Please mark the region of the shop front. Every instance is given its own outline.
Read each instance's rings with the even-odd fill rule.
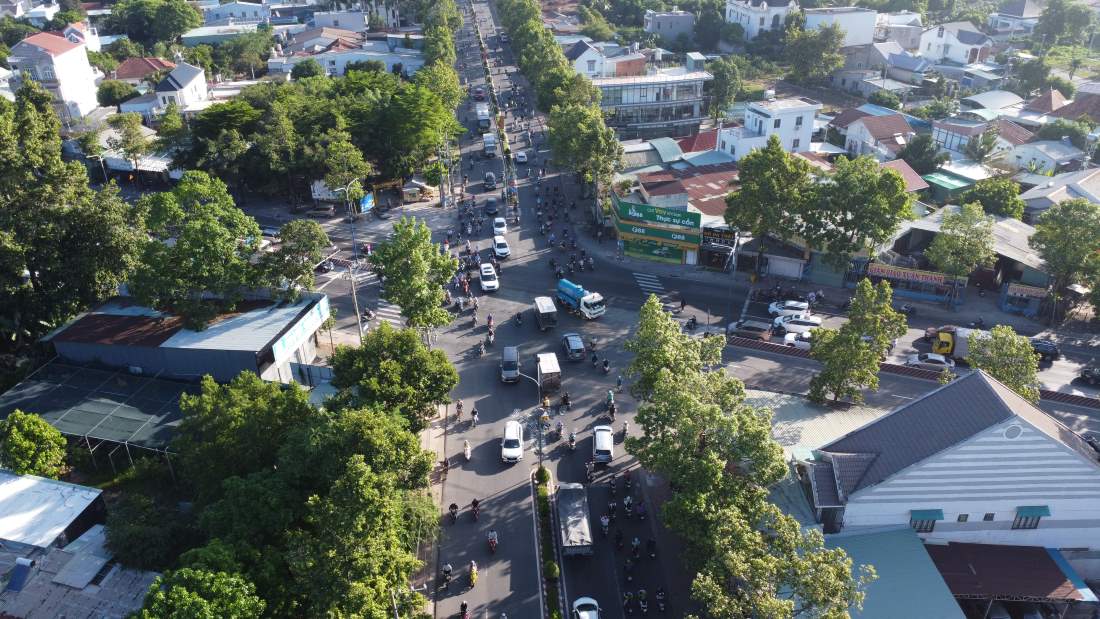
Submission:
[[[699,251],[699,263],[707,268],[725,271],[733,270],[736,265],[736,248],[739,236],[737,231],[724,227],[704,227],[702,231],[702,241]]]
[[[615,226],[622,251],[627,256],[668,263],[693,265],[697,264],[701,240],[701,215],[697,213],[623,201],[613,193],[612,197]]]
[[[967,277],[953,277],[942,273],[894,266],[881,263],[867,263],[864,270],[853,269],[848,276],[848,287],[854,287],[857,282],[865,276],[875,283],[884,280],[889,282],[896,296],[936,302],[948,302],[954,295],[954,304],[960,304],[967,285]]]
[[[1023,315],[1032,319],[1038,315],[1041,303],[1049,294],[1047,289],[1023,284],[1009,282],[1002,287],[999,303],[999,308],[1003,311]]]

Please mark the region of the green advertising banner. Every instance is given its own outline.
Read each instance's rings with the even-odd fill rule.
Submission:
[[[658,239],[668,240],[698,246],[701,240],[701,235],[683,232],[677,232],[619,221],[617,227],[619,231],[628,234]]]
[[[674,264],[682,264],[683,258],[683,250],[678,248],[666,245],[661,245],[653,242],[624,240],[623,246],[624,253],[629,256],[656,261]]]
[[[623,201],[612,191],[612,199],[615,204],[619,218],[629,220],[642,221],[660,224],[688,227],[698,230],[701,226],[701,214]]]

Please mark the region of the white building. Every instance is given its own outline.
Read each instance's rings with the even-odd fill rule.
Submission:
[[[927,28],[922,33],[919,51],[921,55],[938,62],[949,61],[963,65],[984,61],[989,54],[993,44],[992,39],[980,31],[969,22],[951,22]]]
[[[319,63],[328,75],[340,76],[345,74],[349,64],[358,62],[379,61],[384,63],[387,71],[392,72],[396,68],[406,75],[412,75],[424,65],[424,54],[419,50],[396,47],[392,48],[384,41],[369,41],[356,48],[347,49],[341,46],[334,46],[330,49],[315,53],[303,51],[286,54],[277,51],[267,60],[269,72],[291,73],[295,65],[308,59],[313,59]]]
[[[204,70],[196,66],[181,62],[155,87],[158,107],[165,108],[171,103],[175,103],[180,109],[184,109],[194,104],[207,100],[209,96]]]
[[[52,20],[61,9],[60,3],[48,4],[45,3],[34,6],[25,13],[24,18],[33,25],[39,28],[44,28],[48,22]]]
[[[1061,172],[1074,167],[1085,158],[1086,153],[1067,142],[1056,140],[1043,140],[1017,145],[1006,157],[1004,161],[1018,170],[1028,170],[1044,174]]]
[[[1003,4],[998,11],[990,15],[987,23],[995,34],[1007,34],[1011,36],[1030,34],[1038,23],[1038,19],[1042,11],[1042,7],[1031,0],[1012,0],[1006,4]]]
[[[660,11],[646,10],[643,20],[643,28],[645,32],[656,34],[666,41],[675,41],[680,34],[692,37],[695,23],[695,14],[682,10]]]
[[[66,38],[75,43],[81,43],[85,45],[88,51],[97,52],[101,52],[101,44],[97,29],[93,27],[86,21],[82,21],[69,24],[61,32]]]
[[[334,11],[313,13],[313,22],[316,27],[325,27],[345,29],[360,32],[366,32],[369,28],[371,11]],[[397,4],[390,6],[380,6],[376,13],[383,21],[386,28],[393,30],[400,26],[399,10]]]
[[[63,120],[72,121],[80,119],[98,106],[96,81],[102,75],[93,69],[88,60],[86,47],[57,34],[42,32],[30,36],[12,47],[8,62],[14,74],[11,82],[13,90],[17,89],[24,73],[28,74],[32,80],[38,82],[53,95],[58,113]]]
[[[725,16],[726,22],[740,24],[744,30],[745,40],[750,40],[756,37],[761,32],[772,30],[782,30],[787,15],[798,12],[799,6],[796,0],[726,0],[726,11]]]
[[[842,530],[849,532],[908,524],[929,543],[960,542],[1100,550],[1100,464],[1097,451],[1070,429],[982,371],[974,371],[818,449],[803,470],[818,517],[827,532]]]
[[[613,43],[594,43],[581,39],[564,50],[565,56],[576,72],[589,78],[637,75],[644,75],[647,62],[646,56],[636,50]]]
[[[874,38],[876,24],[877,12],[870,9],[858,7],[833,7],[829,8],[804,9],[805,27],[808,30],[836,24],[844,33],[843,47],[872,44]]]
[[[858,118],[848,125],[845,134],[845,148],[851,155],[870,155],[881,161],[893,160],[909,142],[916,133],[901,114],[890,114],[881,116],[866,116]]]
[[[593,78],[592,82],[601,92],[600,108],[605,112],[608,126],[614,128],[622,139],[658,136],[680,137],[695,133],[706,116],[704,85],[714,76],[701,68],[675,67],[668,69],[651,69],[642,75],[637,75]]]
[[[875,38],[879,41],[892,41],[898,43],[905,51],[916,51],[920,45],[920,41],[923,31],[922,19],[920,13],[909,11],[902,11],[894,13],[881,13],[877,15]]]
[[[771,135],[776,135],[785,151],[798,152],[809,150],[813,131],[815,114],[822,108],[822,103],[806,98],[787,98],[750,103],[746,109],[744,126],[720,129],[716,148],[731,155],[735,160],[739,160],[755,149],[765,147]]]
[[[1022,193],[1019,197],[1025,202],[1025,219],[1032,222],[1042,213],[1051,207],[1068,199],[1084,199],[1094,204],[1100,204],[1100,168],[1093,168],[1084,170],[1056,175],[1045,182]]]
[[[233,1],[203,10],[204,24],[208,26],[213,26],[233,24],[258,24],[270,21],[272,11],[268,5],[257,3]]]
[[[32,7],[30,0],[0,0],[0,16],[12,17],[14,19],[18,19],[24,16]]]

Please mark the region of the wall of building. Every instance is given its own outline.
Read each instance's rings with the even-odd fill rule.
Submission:
[[[937,28],[931,28],[922,34],[919,53],[932,60],[948,60],[961,64],[968,64],[983,60],[988,56],[989,50],[988,46],[973,45],[960,43],[956,37],[955,33],[949,30]]]
[[[256,23],[265,22],[270,19],[270,7],[261,4],[229,3],[204,11],[204,24],[209,25],[217,25],[229,23]]]
[[[71,114],[78,118],[88,114],[97,107],[95,75],[87,57],[87,50],[82,46],[66,53],[53,57],[53,66],[58,83],[58,93],[69,109]]]
[[[850,10],[840,11],[818,10],[806,10],[805,15],[805,26],[807,30],[820,28],[834,23],[845,33],[842,47],[871,44],[873,40],[877,13],[872,10]]]
[[[687,13],[682,14],[652,13],[646,15],[644,19],[644,31],[656,34],[669,41],[674,41],[681,34],[691,37],[693,33],[694,23],[694,15]]]
[[[258,373],[255,354],[249,351],[230,351],[153,347],[136,347],[54,341],[57,354],[68,361],[80,364],[95,363],[117,368],[141,367],[143,375],[158,375],[162,377],[189,380],[208,374],[220,382],[228,382],[241,372],[246,370]]]
[[[757,6],[751,6],[748,1],[727,0],[725,17],[727,23],[736,23],[741,25],[744,30],[746,40],[750,40],[756,37],[759,33],[774,29],[783,30],[785,19],[788,14],[798,11],[798,4],[792,0],[787,6],[773,7],[764,2]]]
[[[921,26],[908,26],[892,25],[880,28],[880,31],[886,40],[896,42],[904,49],[910,51],[915,51],[920,48],[923,29]]]
[[[991,428],[894,476],[886,481],[852,495],[844,511],[844,531],[852,531],[860,528],[910,524],[910,510],[942,509],[945,519],[936,523],[933,532],[920,535],[929,540],[1083,548],[1100,547],[1100,472],[1094,464],[1020,420],[1010,420]],[[1037,529],[1012,529],[1018,506],[1049,506],[1051,516],[1042,518]],[[1018,437],[1009,440],[1006,430],[1013,425],[1023,430]],[[966,522],[958,522],[960,514],[967,514]],[[993,513],[993,521],[983,520],[988,513]]]

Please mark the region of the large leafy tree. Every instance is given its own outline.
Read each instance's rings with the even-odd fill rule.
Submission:
[[[149,130],[143,126],[141,114],[130,112],[111,116],[108,121],[109,126],[114,130],[115,135],[107,139],[108,146],[122,154],[136,170],[138,161],[151,151],[153,146],[153,140],[144,132]]]
[[[455,109],[465,96],[464,90],[452,65],[437,61],[422,67],[415,73],[414,82],[434,91],[439,97],[443,106],[448,109]]]
[[[709,64],[707,69],[715,78],[706,84],[710,91],[709,107],[712,118],[716,121],[725,114],[726,110],[731,106],[741,87],[741,76],[737,64],[729,58],[722,58]]]
[[[969,335],[967,360],[973,368],[984,370],[1028,400],[1034,403],[1039,401],[1038,361],[1039,357],[1028,338],[1017,334],[1011,326],[999,325],[992,328],[988,334],[973,332]]]
[[[184,0],[123,0],[113,6],[109,23],[114,31],[126,34],[129,39],[149,47],[158,42],[173,42],[183,33],[202,24],[202,15]]]
[[[258,619],[263,616],[265,603],[256,593],[255,586],[241,575],[222,572],[211,572],[188,568],[183,568],[158,577],[150,587],[141,610],[134,615],[135,619],[181,619],[185,617],[232,617],[236,619]]]
[[[331,243],[327,235],[317,222],[308,220],[294,220],[283,225],[279,232],[277,248],[264,254],[260,261],[260,267],[264,272],[263,279],[270,282],[277,282],[286,295],[293,299],[299,292],[312,288],[314,281],[314,268],[323,259],[325,250],[331,247]]]
[[[857,285],[850,305],[848,323],[844,326],[864,338],[868,342],[878,358],[883,358],[892,346],[894,341],[905,334],[908,327],[906,317],[892,307],[892,289],[887,281],[882,281],[873,286],[869,279],[863,278]]]
[[[835,173],[817,189],[818,210],[814,215],[804,218],[802,235],[826,253],[829,261],[842,268],[846,267],[852,255],[864,249],[876,247],[886,242],[893,236],[901,222],[912,218],[912,196],[907,191],[904,182],[898,172],[880,167],[874,159],[865,156],[849,160],[843,157],[836,162]]]
[[[972,203],[963,205],[955,212],[945,213],[938,233],[926,251],[926,255],[935,267],[943,273],[956,277],[965,277],[980,266],[992,265],[995,255],[993,245],[993,219],[984,213],[980,204]]]
[[[627,347],[638,355],[630,368],[643,402],[635,419],[642,432],[626,440],[628,449],[646,468],[667,478],[674,491],[662,508],[662,520],[685,540],[685,566],[695,575],[691,592],[710,616],[793,616],[800,612],[832,617],[861,602],[865,574],[853,580],[850,561],[844,553],[825,549],[819,532],[803,531],[797,522],[766,501],[767,489],[788,474],[779,446],[771,439],[770,413],[744,404],[744,385],[724,372],[703,371],[721,349],[698,344],[680,332],[676,321],[663,311],[656,297],[651,297],[642,308],[638,328]]]
[[[949,159],[949,154],[942,152],[930,134],[920,134],[913,138],[898,154],[898,158],[905,160],[917,173],[922,175],[934,172],[938,167]]]
[[[134,86],[126,82],[108,79],[102,81],[97,88],[97,101],[101,106],[108,107],[112,107],[132,98],[136,97],[140,94]]]
[[[394,225],[394,233],[390,239],[376,246],[370,258],[371,264],[376,273],[385,279],[387,299],[401,307],[403,315],[408,318],[408,326],[419,329],[433,329],[450,323],[453,317],[443,306],[445,287],[457,269],[457,261],[444,253],[431,241],[431,232],[425,223],[414,218],[403,218]]]
[[[980,134],[971,138],[967,143],[964,149],[967,156],[975,162],[984,164],[990,157],[996,147],[998,136],[998,132],[996,128],[989,128]]]
[[[862,391],[866,388],[877,391],[878,385],[879,354],[874,348],[874,343],[865,341],[855,328],[830,329],[820,328],[812,331],[811,357],[822,363],[822,370],[811,379],[809,396],[812,400],[822,403],[831,399],[834,403],[844,398],[860,403],[863,399]]]
[[[1028,99],[1036,90],[1046,87],[1050,77],[1051,67],[1049,60],[1042,56],[1018,63],[1014,72],[1016,80],[1016,90],[1019,95]]]
[[[786,35],[785,55],[792,68],[792,77],[795,81],[804,83],[821,81],[843,65],[844,57],[840,50],[844,40],[844,32],[836,23],[813,29],[805,29],[795,26],[788,27]]]
[[[0,337],[6,347],[19,348],[77,312],[115,292],[133,266],[143,238],[141,211],[121,200],[113,184],[98,192],[91,191],[83,164],[63,161],[61,154],[60,123],[53,109],[53,97],[34,81],[27,80],[17,92],[15,102],[0,101],[0,195],[5,196],[0,202]]]
[[[1080,149],[1087,149],[1091,126],[1083,120],[1074,121],[1062,119],[1057,119],[1052,122],[1044,124],[1036,133],[1036,138],[1044,140],[1060,140],[1067,137],[1072,145]]]
[[[1025,204],[1019,196],[1020,188],[1018,184],[1008,176],[997,176],[979,181],[961,195],[961,201],[965,203],[975,202],[980,204],[986,213],[1019,219],[1023,216]]]
[[[1084,280],[1086,275],[1093,269],[1100,246],[1100,206],[1086,199],[1077,198],[1061,202],[1051,207],[1040,216],[1036,225],[1036,231],[1029,240],[1030,245],[1037,251],[1044,261],[1046,271],[1052,276],[1055,292],[1059,292],[1067,286]]]
[[[785,240],[798,232],[804,220],[803,216],[814,194],[814,189],[809,164],[803,159],[794,157],[783,148],[777,136],[772,135],[764,148],[755,150],[739,161],[739,176],[740,188],[726,198],[725,220],[732,227],[752,234],[753,238],[758,240],[758,266],[770,235]]]
[[[548,123],[550,144],[556,159],[560,164],[576,173],[586,185],[593,182],[606,183],[621,165],[622,148],[613,131],[604,124],[602,110],[595,104],[570,104],[552,107]]]
[[[237,208],[222,182],[203,172],[186,172],[178,185],[170,191],[147,195],[139,203],[148,213],[150,239],[143,244],[141,264],[135,271],[131,281],[131,293],[142,303],[160,309],[171,310],[181,316],[191,328],[203,328],[219,311],[234,308],[244,290],[264,283],[258,276],[262,272],[250,262],[259,248],[260,230],[255,221]]]
[[[1085,5],[1074,0],[1051,0],[1040,15],[1038,22],[1033,31],[1033,37],[1048,48],[1059,43],[1080,43],[1095,20],[1093,12]]]
[[[376,403],[404,417],[413,431],[420,431],[436,413],[435,406],[448,401],[448,395],[458,382],[458,374],[442,350],[429,350],[414,330],[396,330],[384,322],[364,337],[362,347],[337,347],[331,361],[334,374],[333,383],[340,391],[336,397],[341,407],[355,407],[370,403]]]
[[[66,441],[59,431],[39,416],[16,409],[0,422],[0,466],[21,475],[26,474],[57,479],[65,468]]]

